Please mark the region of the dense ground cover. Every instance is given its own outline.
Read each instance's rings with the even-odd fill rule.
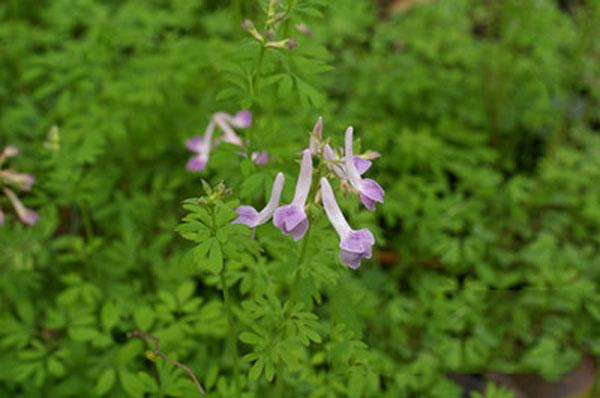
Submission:
[[[0,150],[9,145],[1,159],[0,300],[0,397],[156,396],[189,397],[201,394],[186,369],[196,375],[209,396],[286,397],[459,397],[463,389],[447,376],[456,373],[534,373],[553,381],[575,368],[584,353],[600,356],[600,5],[594,1],[509,0],[501,2],[461,0],[422,2],[392,14],[371,0],[210,1],[206,0],[9,0],[0,2]],[[323,135],[335,149],[343,146],[346,126],[354,126],[354,152],[378,151],[381,155],[366,173],[383,187],[386,199],[371,212],[330,178],[338,201],[352,228],[369,228],[375,239],[372,258],[355,271],[338,258],[339,240],[320,205],[309,200],[310,229],[299,242],[281,233],[270,221],[254,229],[231,223],[240,204],[264,208],[278,171],[286,177],[281,203],[292,201],[302,152],[319,115],[324,117]],[[201,171],[189,172],[187,140],[202,134],[218,111],[234,115],[246,109],[252,117],[227,121],[242,138],[241,147],[216,126],[215,137],[224,137]],[[314,167],[324,176],[329,171],[317,154]],[[16,197],[32,212],[13,207]],[[251,157],[265,151],[268,163]],[[511,397],[505,390],[487,396]]]

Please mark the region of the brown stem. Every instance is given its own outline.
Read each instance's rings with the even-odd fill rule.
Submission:
[[[154,355],[161,358],[170,364],[179,368],[189,375],[199,391],[200,395],[206,395],[205,391],[201,383],[196,376],[194,372],[191,368],[184,364],[169,357],[165,354],[160,351],[160,342],[158,337],[149,334],[142,331],[133,331],[128,334],[130,338],[133,337],[141,339],[147,348],[147,340],[151,340],[155,347],[151,350]]]

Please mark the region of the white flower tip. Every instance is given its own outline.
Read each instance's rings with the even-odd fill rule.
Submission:
[[[313,164],[312,163],[312,157],[310,149],[306,149],[302,151],[303,156],[302,161],[303,165],[309,163]]]
[[[283,173],[282,172],[278,172],[274,181],[272,191],[272,197],[276,197],[278,203],[285,181],[285,177]]]
[[[283,185],[283,184],[285,181],[285,177],[283,173],[282,172],[278,172],[275,179],[275,183],[278,185]]]

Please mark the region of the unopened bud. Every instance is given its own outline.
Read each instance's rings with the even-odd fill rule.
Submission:
[[[322,145],[323,145],[322,140],[323,120],[320,115],[312,130],[309,141],[309,147],[311,154],[316,155],[320,153]]]
[[[290,38],[279,41],[272,41],[265,43],[265,47],[269,48],[290,49],[294,49],[297,47],[297,43],[295,39],[291,38]]]
[[[264,39],[263,37],[258,31],[251,20],[249,19],[244,19],[244,20],[241,25],[243,29],[256,39],[258,41],[261,43],[264,43]]]
[[[300,23],[295,26],[295,27],[298,32],[307,36],[312,36],[313,33],[312,32],[310,28],[304,23]]]

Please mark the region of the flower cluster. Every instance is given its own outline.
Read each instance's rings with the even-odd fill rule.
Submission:
[[[340,179],[342,188],[350,192],[356,193],[365,207],[371,211],[375,211],[375,203],[384,203],[384,191],[378,183],[371,179],[361,177],[371,166],[373,160],[379,157],[378,153],[371,151],[356,157],[353,151],[353,127],[346,129],[344,150],[337,152],[322,138],[323,120],[319,118],[312,131],[308,148],[303,150],[299,176],[297,180],[293,199],[290,204],[280,205],[280,197],[285,181],[284,174],[278,173],[274,182],[270,199],[264,209],[259,212],[251,206],[241,206],[236,209],[238,216],[233,222],[254,228],[267,222],[272,218],[274,225],[284,233],[291,235],[294,240],[301,240],[309,228],[309,219],[306,212],[307,202],[311,189],[314,171],[313,166],[313,158],[317,158],[320,166],[316,173],[320,178],[319,185],[315,193],[315,198],[321,198],[325,213],[339,236],[340,259],[349,267],[353,269],[360,267],[362,259],[370,259],[375,241],[373,235],[368,229],[355,230],[350,227],[337,202],[329,180],[336,177]]]
[[[235,132],[234,128],[243,129],[249,128],[252,122],[251,112],[243,110],[233,115],[222,112],[218,112],[213,115],[205,131],[203,136],[196,136],[187,140],[186,147],[191,151],[196,153],[187,163],[187,169],[191,171],[201,171],[207,166],[211,150],[221,142],[229,143],[244,148],[244,144],[239,135]],[[264,164],[268,162],[268,154],[265,152],[252,152],[251,159],[257,164]],[[222,132],[221,136],[217,138],[213,137],[216,127],[219,127]],[[240,155],[246,156],[245,152],[241,150]]]
[[[35,181],[34,177],[28,174],[17,172],[10,168],[4,169],[3,165],[9,158],[17,156],[19,151],[16,147],[8,145],[0,153],[0,186],[2,191],[12,204],[19,219],[25,224],[31,225],[37,223],[38,217],[36,212],[25,207],[12,189],[17,189],[23,191],[30,191]],[[4,224],[4,213],[0,208],[0,224]]]

